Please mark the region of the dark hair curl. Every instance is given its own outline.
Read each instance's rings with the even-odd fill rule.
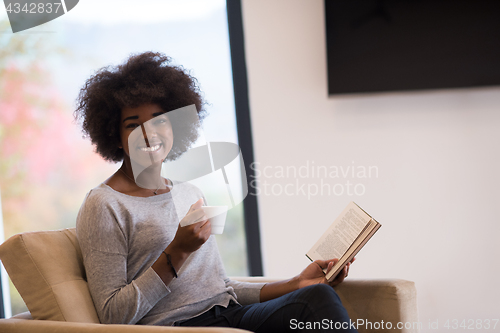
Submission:
[[[120,128],[121,111],[125,106],[134,108],[146,104],[158,104],[162,110],[166,112],[194,104],[198,113],[200,121],[206,116],[206,112],[203,108],[204,104],[196,78],[192,77],[184,68],[170,65],[171,58],[161,53],[146,52],[141,54],[133,55],[123,64],[114,67],[110,66],[102,68],[89,78],[81,89],[77,101],[77,107],[74,113],[76,121],[81,121],[83,133],[90,138],[96,152],[108,161],[118,162],[124,159],[124,150],[119,148],[120,143]],[[168,160],[174,160],[187,150],[198,137],[198,129],[195,124],[173,124],[174,144],[168,156]]]

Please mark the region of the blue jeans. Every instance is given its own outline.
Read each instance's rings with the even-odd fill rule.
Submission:
[[[255,332],[299,332],[303,331],[318,332],[358,332],[350,324],[350,319],[338,296],[332,287],[324,284],[319,284],[303,288],[266,302],[253,304],[244,306],[231,302],[227,308],[220,306],[215,306],[210,310],[197,317],[188,320],[176,325],[183,326],[214,326],[240,328]]]

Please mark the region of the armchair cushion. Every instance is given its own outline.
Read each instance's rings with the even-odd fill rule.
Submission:
[[[81,251],[77,241],[75,228],[52,231],[30,232],[14,235],[0,246],[0,258],[13,283],[28,307],[33,319],[90,323],[100,323],[87,286]]]

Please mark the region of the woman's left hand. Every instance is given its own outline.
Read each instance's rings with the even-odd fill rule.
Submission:
[[[317,260],[307,266],[298,276],[299,280],[299,288],[305,287],[311,285],[321,283],[328,284],[333,287],[341,283],[348,275],[350,265],[354,262],[355,258],[347,264],[339,274],[329,284],[323,271],[324,268],[327,268],[328,273],[332,268],[335,263],[338,262],[338,259],[324,260]]]
[[[276,298],[298,289],[311,285],[321,283],[328,284],[333,287],[339,284],[344,280],[348,273],[350,265],[355,259],[348,263],[344,268],[335,278],[332,282],[328,283],[322,269],[327,267],[327,272],[331,270],[333,266],[339,259],[333,259],[331,260],[317,260],[309,265],[298,275],[288,280],[267,283],[261,290],[260,297],[260,301],[262,302]]]

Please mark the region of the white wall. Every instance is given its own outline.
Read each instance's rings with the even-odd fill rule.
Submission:
[[[317,195],[309,197],[297,187],[295,178],[259,177],[261,193],[258,197],[266,275],[288,277],[301,271],[309,263],[304,255],[336,216],[353,199],[384,225],[358,256],[348,278],[401,278],[415,281],[417,285],[420,319],[426,332],[429,320],[438,320],[442,331],[446,319],[498,319],[500,291],[497,281],[500,274],[498,236],[500,231],[497,204],[500,198],[500,159],[497,147],[500,140],[500,88],[469,89],[331,97],[327,96],[323,0],[244,0],[243,11],[252,121],[256,160],[259,164],[259,171],[279,171],[280,166],[298,168],[305,165],[348,167],[378,167],[378,176],[337,178],[299,177],[299,184],[311,185],[311,193],[322,181],[330,185],[351,183],[366,191],[363,195]],[[278,194],[289,183],[288,192],[294,195]],[[268,194],[263,193],[263,182],[268,184]]]

